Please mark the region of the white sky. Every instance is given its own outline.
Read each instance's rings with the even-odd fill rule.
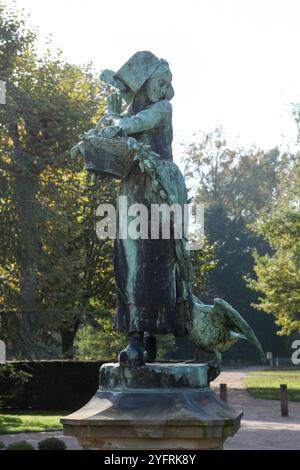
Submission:
[[[92,61],[96,70],[107,68],[116,70],[137,50],[150,50],[157,55],[168,60],[173,74],[173,83],[176,95],[173,100],[174,118],[173,122],[175,142],[192,140],[192,134],[199,130],[208,131],[221,124],[231,140],[237,138],[241,145],[249,146],[253,143],[262,148],[266,148],[296,140],[296,129],[290,114],[290,102],[300,102],[300,62],[299,58],[300,32],[300,0],[110,0],[17,0],[17,4],[31,15],[31,23],[39,28],[42,38],[52,33],[54,44],[62,49],[66,59],[78,63],[86,63]]]

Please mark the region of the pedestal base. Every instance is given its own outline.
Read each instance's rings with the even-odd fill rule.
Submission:
[[[210,388],[208,382],[207,365],[191,364],[151,364],[134,369],[121,367],[115,364],[105,364],[100,370],[100,388],[93,398],[81,409],[61,420],[64,427],[64,434],[76,437],[84,449],[104,449],[108,450],[125,449],[187,449],[221,449],[225,439],[235,434],[239,428],[242,412],[234,409],[219,399]]]

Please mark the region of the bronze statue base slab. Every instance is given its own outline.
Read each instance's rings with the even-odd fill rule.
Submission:
[[[121,450],[132,449],[136,450],[183,449],[189,450],[204,449],[221,449],[226,438],[234,435],[239,429],[242,412],[231,407],[218,398],[209,386],[207,376],[208,364],[160,364],[156,363],[134,368],[127,368],[114,364],[104,364],[100,370],[100,386],[94,397],[81,409],[61,419],[65,435],[76,437],[83,449]]]

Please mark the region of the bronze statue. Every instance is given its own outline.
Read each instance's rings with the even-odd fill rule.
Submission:
[[[118,330],[128,331],[129,343],[125,350],[120,353],[119,360],[121,364],[141,365],[145,360],[154,361],[156,346],[155,334],[173,334],[177,336],[185,335],[184,311],[189,308],[187,284],[188,280],[180,270],[173,239],[130,239],[122,240],[117,238],[115,249],[115,266],[118,302],[117,313],[114,326]],[[187,203],[186,189],[183,178],[177,166],[173,163],[172,148],[172,107],[170,101],[174,94],[171,83],[172,76],[167,62],[159,59],[149,52],[138,52],[115,74],[116,78],[124,83],[129,89],[131,99],[126,115],[116,122],[117,128],[122,129],[127,136],[133,136],[137,141],[150,146],[151,151],[156,153],[156,169],[167,190],[168,197],[172,194],[173,202],[183,205]],[[119,195],[127,195],[129,206],[136,203],[143,204],[150,209],[150,205],[165,202],[160,193],[153,191],[151,178],[147,172],[142,173],[138,165],[122,182]]]

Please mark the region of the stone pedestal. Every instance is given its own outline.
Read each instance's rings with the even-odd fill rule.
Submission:
[[[222,402],[208,386],[215,372],[206,364],[160,364],[156,363],[134,368],[121,367],[117,364],[106,364],[101,367],[100,372],[99,389],[94,396],[84,407],[62,419],[65,435],[76,437],[84,449],[104,449],[108,450],[125,449],[162,449],[166,450],[185,449],[222,449],[224,440],[236,433],[240,426],[242,413]]]

